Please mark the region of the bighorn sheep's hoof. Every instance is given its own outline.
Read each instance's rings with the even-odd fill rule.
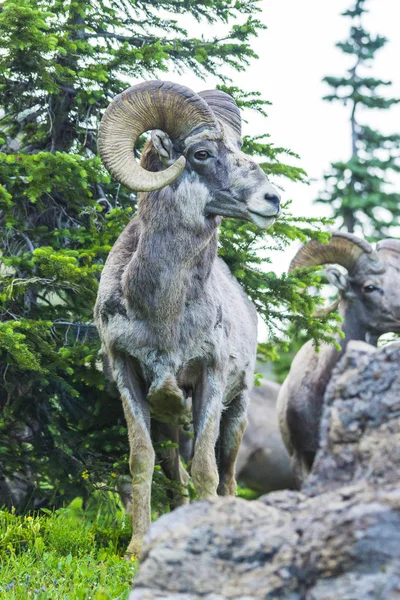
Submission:
[[[175,508],[185,505],[190,503],[190,500],[188,496],[185,496],[181,495],[181,496],[175,503]]]
[[[181,463],[180,463],[179,467],[180,475],[180,480],[182,484],[182,485],[187,486],[189,482],[190,478],[188,473]]]
[[[127,562],[133,565],[134,564],[138,561],[137,556],[134,554],[130,554],[132,553],[125,552],[123,559]]]
[[[174,377],[170,375],[161,382],[153,383],[150,389],[147,397],[150,406],[150,410],[152,417],[161,422],[172,424],[186,425],[190,424],[191,418],[191,413],[190,409],[187,405],[182,392],[179,388]]]
[[[228,482],[220,482],[217,492],[218,496],[236,496],[237,492],[237,487],[236,480],[234,479]]]
[[[127,562],[134,563],[138,560],[140,556],[143,543],[143,539],[136,536],[133,536],[124,555],[124,558]]]

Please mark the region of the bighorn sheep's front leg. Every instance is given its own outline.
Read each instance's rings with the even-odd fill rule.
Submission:
[[[217,446],[218,467],[220,480],[218,490],[218,495],[236,495],[235,463],[244,432],[247,425],[247,410],[248,400],[247,391],[244,391],[237,396],[222,414],[219,439]]]
[[[193,416],[195,435],[195,441],[194,452],[191,469],[191,473],[194,485],[200,499],[216,497],[219,480],[216,458],[215,449],[219,433],[224,385],[219,377],[213,373],[205,373],[193,392]]]
[[[145,398],[145,394],[132,359],[127,356],[114,357],[112,365],[113,375],[118,386],[122,399],[124,411],[127,423],[130,449],[130,469],[132,477],[132,523],[133,531],[132,538],[127,549],[127,554],[138,556],[141,550],[143,538],[150,525],[151,517],[150,501],[151,497],[151,486],[154,468],[155,456],[150,435],[150,417],[149,408]]]

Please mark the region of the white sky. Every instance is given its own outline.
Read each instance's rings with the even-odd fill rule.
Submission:
[[[331,103],[321,100],[331,89],[321,81],[327,75],[343,76],[354,60],[335,47],[336,42],[347,38],[351,20],[339,14],[354,5],[354,0],[262,0],[260,18],[269,28],[251,43],[258,56],[244,73],[230,72],[234,84],[243,89],[261,91],[262,97],[274,103],[267,110],[269,119],[264,119],[254,112],[247,112],[244,133],[253,135],[268,131],[274,144],[291,149],[300,155],[300,161],[292,161],[306,170],[312,181],[310,186],[298,183],[281,182],[284,186],[283,199],[293,199],[292,212],[300,216],[330,215],[329,208],[312,202],[322,188],[322,176],[332,161],[348,159],[350,152],[349,109],[335,103]],[[386,36],[389,41],[377,54],[370,72],[374,76],[391,80],[394,85],[381,91],[392,97],[400,97],[400,0],[368,0],[369,14],[364,17],[364,26],[371,32]],[[366,117],[368,124],[388,133],[400,132],[400,105],[385,111],[369,111]],[[204,83],[190,75],[179,76],[172,73],[170,77],[198,91],[216,86],[217,78],[209,77]],[[273,269],[277,272],[285,270],[295,252],[294,248],[273,255]]]

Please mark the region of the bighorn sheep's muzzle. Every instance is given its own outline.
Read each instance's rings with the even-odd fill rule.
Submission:
[[[250,219],[259,227],[263,229],[268,229],[279,216],[281,212],[280,205],[280,196],[277,190],[267,181],[255,194],[251,195],[247,202],[247,207]]]

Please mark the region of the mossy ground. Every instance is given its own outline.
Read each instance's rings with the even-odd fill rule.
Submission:
[[[70,507],[51,513],[37,513],[21,516],[5,511],[0,511],[0,598],[15,599],[56,600],[125,600],[132,585],[136,568],[136,562],[126,562],[123,558],[123,552],[130,537],[129,518],[121,515],[110,524],[102,517],[88,515],[82,511],[80,498]]]

